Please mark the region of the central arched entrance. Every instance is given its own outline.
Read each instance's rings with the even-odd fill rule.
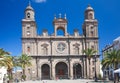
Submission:
[[[67,79],[68,77],[68,69],[67,64],[63,62],[60,62],[56,64],[55,70],[56,74],[56,78],[63,79]]]
[[[80,64],[79,63],[75,63],[73,66],[73,75],[74,79],[78,79],[82,77],[82,69]]]
[[[43,64],[42,67],[42,79],[50,79],[50,68],[48,64]]]

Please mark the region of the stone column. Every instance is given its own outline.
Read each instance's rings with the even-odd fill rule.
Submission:
[[[53,62],[52,67],[52,75],[53,77],[51,78],[56,79],[55,74],[55,65],[53,60],[52,64]]]
[[[73,79],[73,66],[70,60],[70,79]]]
[[[84,58],[84,64],[83,62],[84,68],[84,78],[87,78],[87,74],[85,73],[87,73],[86,69],[87,71],[86,66],[87,66],[86,63],[86,58]]]
[[[54,80],[53,79],[53,64],[52,51],[52,45],[53,41],[50,39],[51,51],[50,61],[51,67],[50,75],[50,79]]]
[[[50,72],[50,79],[54,80],[53,79],[53,60],[51,58],[50,60],[51,67]]]
[[[84,63],[82,58],[81,65],[82,69],[81,67],[82,70],[81,75],[82,73],[82,78],[84,78]]]
[[[68,71],[69,69],[68,74],[68,78],[71,79],[71,64],[70,51],[70,46],[69,35],[68,37],[68,41],[67,39],[68,47],[68,62],[69,66],[68,64]]]
[[[36,40],[36,54],[35,52],[36,56],[36,79],[40,79],[38,77],[38,64],[39,60],[37,56],[38,56],[38,40],[36,38],[35,42]]]
[[[41,81],[41,74],[42,76],[41,72],[42,74],[41,70],[40,59],[39,60],[38,64],[39,62],[38,66],[39,64],[38,69],[39,67],[38,72],[38,76]]]
[[[36,57],[36,79],[38,79],[38,64],[39,60],[37,56]]]

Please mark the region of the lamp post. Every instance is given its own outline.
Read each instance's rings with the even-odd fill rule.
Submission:
[[[96,54],[95,57],[95,82],[99,81],[97,80],[96,69]]]

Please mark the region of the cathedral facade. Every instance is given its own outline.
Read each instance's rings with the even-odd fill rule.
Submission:
[[[89,75],[92,78],[96,77],[95,76],[95,71],[97,72],[97,76],[98,75],[100,71],[100,67],[99,52],[98,52],[92,56],[96,56],[96,62],[95,61],[95,57],[92,57],[90,62],[91,62],[89,71],[89,62],[84,52],[82,51],[88,48],[91,48],[97,51],[99,51],[98,36],[98,22],[95,18],[94,11],[92,7],[90,6],[87,7],[85,11],[85,15],[84,22],[82,27],[83,33],[81,36],[76,28],[73,35],[70,35],[67,31],[68,26],[67,28],[68,21],[66,17],[66,15],[62,18],[60,14],[59,18],[54,17],[53,24],[54,31],[53,34],[49,35],[47,30],[43,30],[42,34],[40,35],[37,34],[37,27],[35,19],[35,14],[34,10],[31,6],[30,4],[26,7],[25,12],[25,16],[23,20],[22,18],[22,53],[25,54],[26,54],[32,57],[31,64],[32,62],[32,66],[25,69],[26,78],[27,80],[38,79],[73,79],[88,78]],[[61,36],[58,35],[58,30],[62,30],[63,31],[63,35]]]

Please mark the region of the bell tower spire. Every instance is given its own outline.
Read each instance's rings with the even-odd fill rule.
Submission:
[[[31,6],[31,1],[29,0],[29,2],[28,6]]]
[[[34,10],[31,5],[31,4],[30,0],[27,7],[26,6],[25,15],[25,19],[31,20],[35,20],[34,14],[35,16]]]
[[[84,19],[85,17],[83,27],[83,32],[86,37],[98,37],[98,24],[97,19],[95,19],[94,11],[92,7],[91,7],[89,3],[88,6],[85,11],[85,15]],[[89,26],[88,27],[88,25],[89,25]]]
[[[22,31],[23,35],[21,36],[26,37],[36,37],[37,33],[37,31],[35,19],[35,14],[34,10],[31,5],[31,2],[29,1],[28,5],[25,10],[25,14],[24,12],[25,16],[23,20],[22,18],[22,25],[23,33]]]
[[[90,5],[89,3],[88,6],[85,11],[85,19],[92,20],[94,19],[94,10]]]

